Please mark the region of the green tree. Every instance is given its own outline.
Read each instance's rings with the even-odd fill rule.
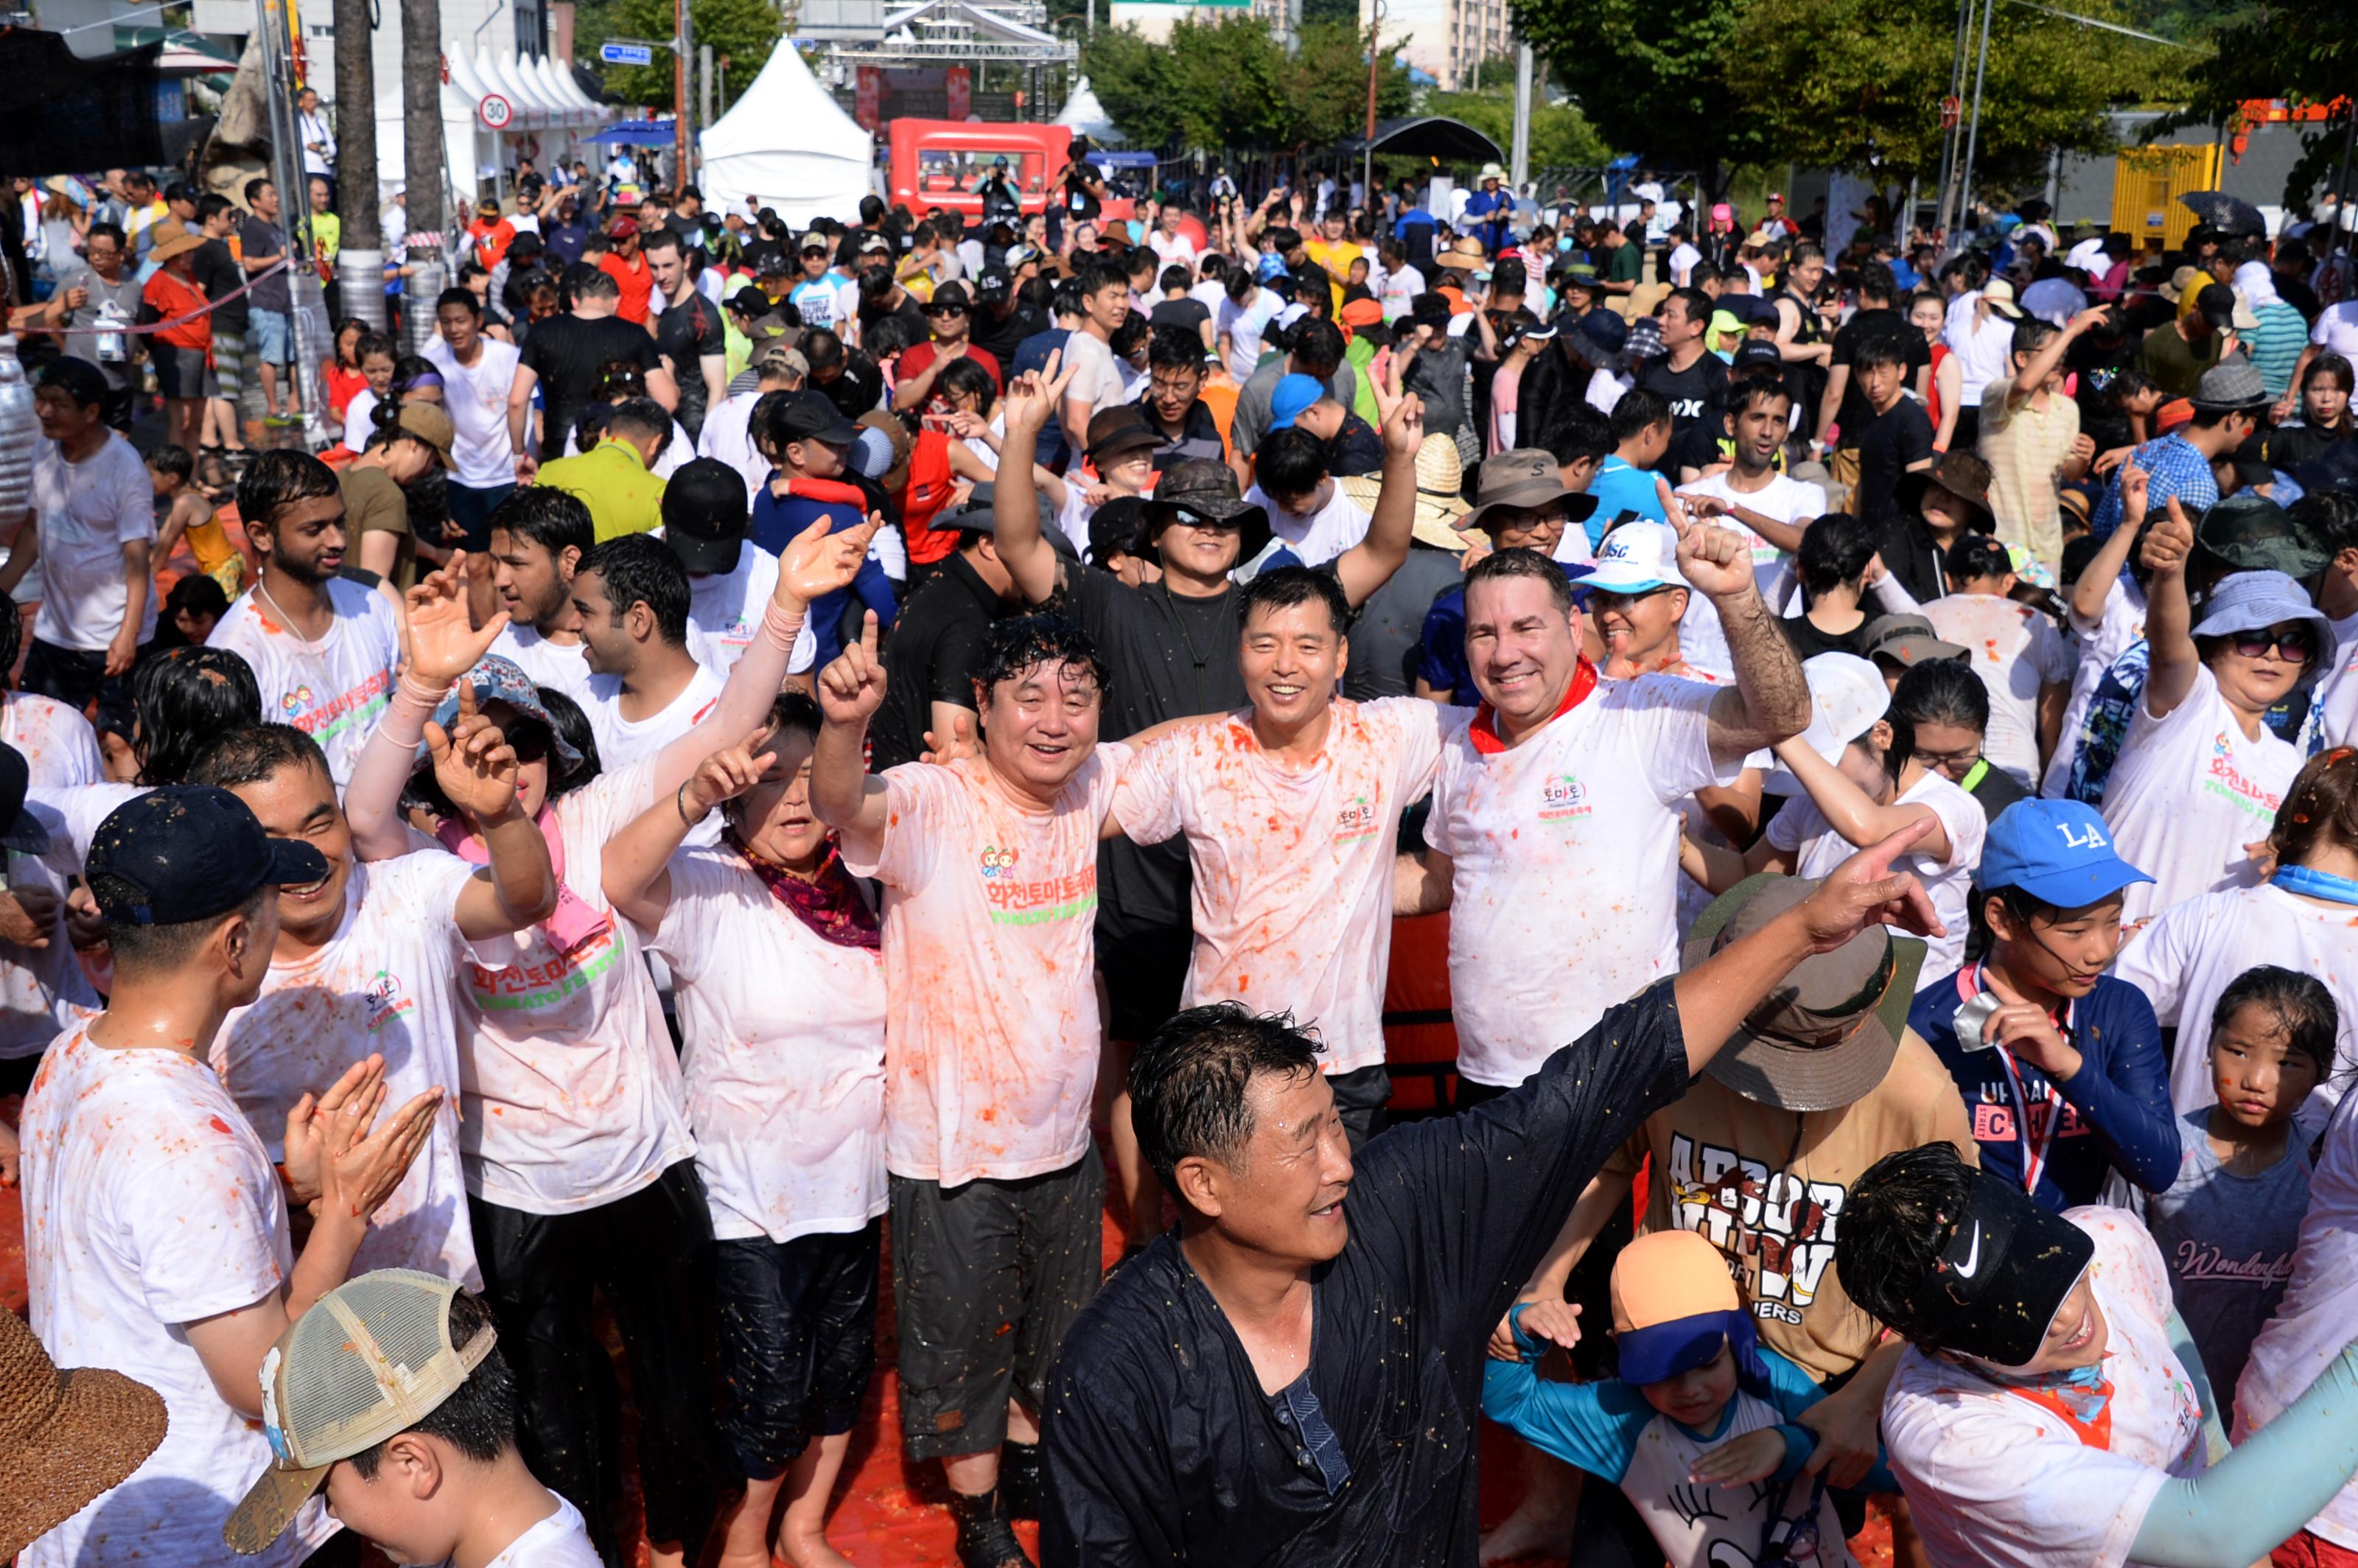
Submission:
[[[1302,18],[1303,25],[1329,24],[1356,29],[1359,24],[1359,7],[1357,0],[1302,0]]]
[[[774,0],[690,0],[695,45],[710,47],[716,59],[726,56],[731,62],[724,81],[726,98],[716,103],[716,113],[722,112],[753,79],[784,31],[784,15]],[[581,53],[593,58],[597,43],[608,38],[633,38],[661,41],[673,37],[676,18],[673,0],[601,0],[577,9],[577,36],[583,41]],[[647,67],[604,67],[602,80],[608,91],[626,103],[666,109],[674,108],[674,65],[669,52],[660,49]]]
[[[2267,0],[2267,4],[2237,5],[2205,30],[2206,52],[2187,69],[2186,112],[2175,123],[2227,123],[2244,101],[2283,98],[2309,104],[2340,100],[2341,109],[2324,121],[2303,127],[2305,155],[2288,174],[2283,200],[2304,207],[2310,192],[2337,175],[2348,143],[2353,87],[2358,85],[2358,23],[2347,0]]]
[[[1181,21],[1164,44],[1149,43],[1134,27],[1103,28],[1083,47],[1082,67],[1108,115],[1133,144],[1294,152],[1332,145],[1363,129],[1368,76],[1365,34],[1351,27],[1304,23],[1298,52],[1290,57],[1264,21],[1233,14],[1214,21]],[[1397,44],[1383,49],[1378,81],[1379,115],[1402,114],[1410,105],[1407,70],[1395,58]]]
[[[1958,16],[1953,0],[1748,0],[1722,51],[1734,112],[1755,128],[1781,159],[1865,173],[1886,182],[1939,178],[1943,142],[1938,106],[1950,87]],[[1976,160],[1977,184],[2041,177],[2052,149],[2103,154],[2118,145],[2105,111],[2115,104],[2166,92],[2167,49],[2017,6],[1999,5],[1993,19]],[[2081,0],[2078,8],[2103,20],[2115,14],[2110,0]]]
[[[1600,167],[1612,156],[1606,143],[1577,106],[1539,103],[1535,95],[1531,125],[1530,161],[1532,168]],[[1511,146],[1514,111],[1510,75],[1508,90],[1455,93],[1429,92],[1421,105],[1424,113],[1456,119],[1487,135],[1503,149]]]
[[[1697,170],[1714,198],[1723,192],[1731,166],[1765,154],[1765,142],[1749,120],[1735,112],[1725,66],[1725,48],[1747,0],[1515,0],[1511,7],[1517,31],[1541,54],[1552,80],[1563,88],[1606,139],[1637,154],[1651,168],[1667,171]]]

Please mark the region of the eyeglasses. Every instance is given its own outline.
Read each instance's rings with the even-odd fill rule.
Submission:
[[[1194,396],[1201,388],[1201,376],[1191,376],[1182,378],[1151,377],[1151,390],[1157,395],[1174,396]]]
[[[1982,752],[1979,746],[1951,752],[1939,752],[1919,747],[1912,752],[1912,759],[1930,770],[1945,773],[1965,771],[1981,759]]]
[[[2234,653],[2246,658],[2259,658],[2273,651],[2283,661],[2305,663],[2314,655],[2316,650],[2315,634],[2304,626],[2288,628],[2279,632],[2266,629],[2231,633],[2230,645]]]

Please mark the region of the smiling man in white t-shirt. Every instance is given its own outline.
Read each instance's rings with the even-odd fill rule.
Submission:
[[[570,599],[570,586],[580,561],[594,546],[594,524],[585,504],[571,493],[547,487],[521,487],[500,508],[491,524],[489,555],[469,562],[471,600],[479,577],[487,577],[492,584],[492,602],[509,616],[489,651],[514,661],[538,686],[559,691],[587,710],[590,704],[589,663]]]
[[[1748,754],[1804,728],[1812,701],[1801,667],[1756,587],[1747,546],[1733,530],[1686,524],[1682,507],[1676,568],[1691,589],[1714,602],[1732,652],[1734,688],[1653,676],[1606,683],[1581,653],[1583,621],[1561,567],[1535,550],[1498,550],[1466,572],[1466,660],[1483,705],[1444,744],[1426,842],[1400,913],[1452,909],[1449,963],[1460,1039],[1461,1096],[1477,1101],[1518,1086],[1553,1050],[1594,1023],[1605,1009],[1677,968],[1676,885],[1681,804],[1697,789],[1733,783]],[[1529,941],[1542,931],[1559,961],[1533,963]]]
[[[261,577],[217,623],[208,643],[242,654],[255,674],[265,720],[293,724],[318,741],[339,786],[349,780],[353,762],[389,699],[401,647],[395,613],[383,595],[341,576],[347,539],[344,502],[333,470],[307,452],[281,449],[258,454],[238,483],[238,506],[247,537],[262,562]]]
[[[1772,611],[1780,613],[1797,584],[1793,560],[1807,525],[1826,510],[1823,488],[1780,472],[1773,463],[1790,431],[1791,398],[1780,382],[1756,378],[1737,381],[1727,392],[1725,416],[1733,444],[1728,465],[1679,489],[1693,515],[1737,531],[1747,542],[1758,587]],[[1682,648],[1689,663],[1723,678],[1734,674],[1716,615],[1701,595],[1692,597],[1680,629]]]
[[[163,1395],[169,1422],[164,1441],[125,1482],[31,1544],[18,1560],[31,1568],[196,1568],[226,1561],[219,1532],[254,1473],[271,1461],[260,1372],[287,1325],[344,1280],[374,1213],[399,1184],[428,1133],[441,1094],[424,1093],[372,1126],[384,1064],[373,1054],[297,1103],[277,1129],[287,1139],[283,1173],[204,1058],[226,1016],[259,993],[277,932],[279,887],[319,883],[328,867],[312,845],[270,840],[244,805],[225,791],[174,785],[121,806],[100,825],[84,868],[111,945],[114,968],[109,1007],[53,1042],[24,1108],[21,1127],[27,1273],[32,1326],[59,1364],[121,1371]],[[309,1509],[274,1549],[254,1560],[264,1568],[293,1568],[333,1531],[334,1521]],[[314,1223],[299,1256],[290,1245],[289,1201],[313,1205]]]
[[[646,759],[691,728],[719,697],[723,678],[698,664],[688,641],[690,590],[687,570],[670,546],[648,535],[630,535],[597,546],[581,559],[568,589],[591,673],[585,708],[596,734],[602,768],[615,770]]]
[[[446,486],[451,520],[466,531],[461,546],[472,554],[488,548],[491,515],[515,488],[514,454],[507,415],[508,401],[520,355],[515,346],[482,335],[482,306],[470,288],[454,287],[445,291],[437,302],[438,337],[423,347],[422,355],[442,373],[445,405],[454,427],[453,467]]]

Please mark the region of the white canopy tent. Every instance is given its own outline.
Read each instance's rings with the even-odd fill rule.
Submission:
[[[751,197],[757,206],[773,206],[789,223],[800,225],[823,215],[853,221],[860,200],[875,189],[872,139],[817,81],[790,38],[782,38],[759,73],[736,103],[698,138],[704,164],[700,187],[716,211]]]
[[[483,181],[493,178],[519,155],[532,157],[544,170],[574,146],[577,137],[609,123],[616,115],[582,94],[568,70],[547,58],[525,59],[487,51],[471,56],[455,52],[447,56],[448,74],[439,93],[449,190],[474,200]],[[402,104],[398,94],[380,93],[377,104],[377,134],[379,148],[400,148],[405,143]],[[485,124],[481,113],[484,98],[493,95],[505,102],[510,114],[505,127],[496,131]],[[403,180],[403,167],[397,157],[380,159],[380,187],[388,191]]]

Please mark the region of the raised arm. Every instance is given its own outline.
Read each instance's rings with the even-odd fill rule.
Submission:
[[[1355,608],[1362,604],[1395,573],[1408,557],[1416,497],[1416,453],[1423,436],[1422,400],[1412,395],[1394,395],[1379,382],[1373,383],[1382,421],[1381,431],[1384,453],[1380,487],[1367,535],[1336,561],[1336,575],[1348,602]]]
[[[453,914],[461,933],[471,942],[517,932],[547,917],[557,906],[558,888],[546,843],[535,823],[521,810],[517,790],[518,759],[499,728],[477,711],[474,687],[470,684],[460,687],[458,717],[449,733],[429,720],[423,728],[436,778],[444,795],[476,824],[488,853],[488,864],[462,884]]]
[[[670,798],[659,798],[606,844],[601,863],[602,891],[612,906],[643,930],[652,932],[661,925],[671,899],[669,863],[693,827],[714,808],[759,783],[771,754],[753,754],[751,736],[744,742],[713,752]]]
[[[1057,406],[1073,372],[1060,368],[1061,351],[1051,353],[1045,373],[1026,373],[1012,378],[1001,403],[1004,426],[998,480],[994,491],[995,541],[998,556],[1029,604],[1042,605],[1055,593],[1063,574],[1055,552],[1043,536],[1038,515],[1038,492],[1033,476],[1038,434],[1051,411]]]
[[[357,761],[345,792],[345,810],[356,853],[362,861],[390,860],[409,852],[411,844],[398,807],[400,794],[415,769],[416,750],[425,741],[428,719],[455,683],[486,654],[510,620],[506,611],[497,612],[479,629],[472,625],[466,600],[470,557],[460,550],[448,566],[429,575],[407,595],[409,654],[387,707]]]
[[[2154,719],[2165,718],[2192,693],[2201,660],[2191,633],[2192,615],[2186,579],[2187,563],[2194,542],[2194,531],[2174,495],[2166,502],[2167,518],[2147,537],[2142,557],[2149,571],[2146,626],[2150,654],[2149,675],[2141,698]],[[2128,528],[2125,515],[2119,526]]]
[[[701,721],[656,753],[650,785],[658,797],[676,792],[711,753],[764,726],[770,709],[784,683],[791,653],[805,621],[807,604],[826,594],[849,587],[860,575],[870,542],[883,522],[880,514],[871,514],[865,523],[836,532],[824,515],[790,541],[780,557],[778,580],[760,630],[730,671],[720,696]]]
[[[2078,622],[2092,626],[2102,620],[2105,602],[2136,543],[2146,510],[2149,476],[2130,459],[2121,468],[2121,514],[2114,530],[2084,568],[2073,587],[2070,603],[2071,612]]]
[[[2049,339],[2014,377],[2009,385],[2006,402],[2010,408],[2024,406],[2060,364],[2072,341],[2107,319],[2109,308],[2099,305],[2076,314],[2061,331]]]
[[[1693,590],[1708,596],[1722,622],[1737,685],[1714,697],[1709,714],[1711,752],[1719,760],[1735,760],[1801,730],[1810,720],[1811,699],[1807,683],[1791,646],[1758,591],[1746,543],[1734,530],[1694,523],[1679,496],[1666,493],[1666,509],[1678,536],[1677,564]]]
[[[861,637],[820,672],[816,688],[825,719],[815,746],[809,795],[813,814],[840,833],[873,842],[883,833],[889,814],[885,782],[866,773],[864,745],[868,726],[882,700],[886,685],[884,669],[877,654],[877,622],[872,611],[865,617]]]
[[[1835,766],[1826,762],[1805,739],[1796,736],[1776,743],[1774,752],[1800,781],[1835,832],[1854,846],[1868,846],[1916,822],[1927,821],[1931,825],[1916,851],[1945,863],[1953,849],[1936,814],[1924,805],[1878,805]]]

